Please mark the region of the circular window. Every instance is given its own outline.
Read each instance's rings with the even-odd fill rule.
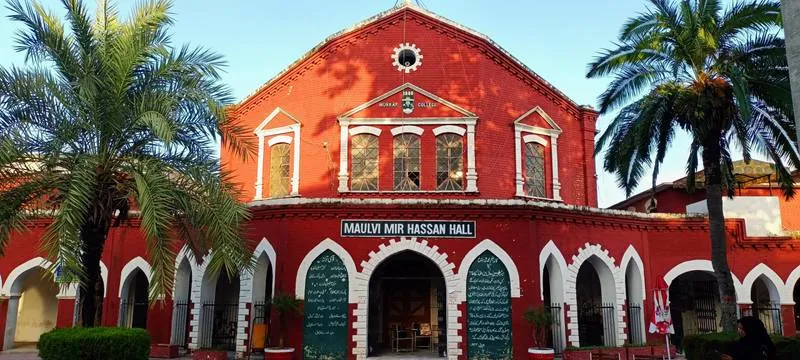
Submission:
[[[405,43],[395,48],[391,57],[393,60],[393,64],[397,69],[399,71],[403,71],[407,73],[414,71],[422,64],[422,57],[421,50],[414,44]]]

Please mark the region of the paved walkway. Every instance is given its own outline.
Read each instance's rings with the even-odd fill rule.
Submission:
[[[22,350],[16,350],[6,351],[0,352],[0,360],[39,360],[38,354],[35,350],[27,349]],[[182,358],[178,358],[175,360],[190,360],[192,357],[183,357]],[[161,360],[159,359],[150,359],[153,360]]]

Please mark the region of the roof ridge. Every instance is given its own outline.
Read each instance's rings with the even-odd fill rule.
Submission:
[[[447,25],[463,31],[484,41],[505,56],[535,79],[540,82],[578,110],[584,109],[593,110],[592,106],[581,105],[565,94],[491,39],[484,34],[417,5],[410,1],[399,1],[395,6],[365,19],[351,26],[330,35],[267,81],[237,103],[232,106],[238,110],[242,106],[253,99],[264,90],[302,63],[310,58],[320,50],[342,36],[354,32],[380,20],[384,19],[403,11],[410,10],[439,21]]]

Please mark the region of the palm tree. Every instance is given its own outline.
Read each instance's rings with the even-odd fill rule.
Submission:
[[[24,230],[30,217],[43,216],[52,219],[40,244],[56,268],[79,282],[82,325],[93,326],[100,311],[102,295],[99,263],[110,228],[119,225],[129,216],[139,216],[152,269],[151,300],[170,292],[173,284],[175,250],[184,240],[198,258],[215,248],[208,265],[212,271],[237,271],[251,264],[240,227],[249,215],[229,174],[223,171],[215,151],[218,136],[223,146],[244,158],[252,155],[250,143],[241,137],[244,130],[226,116],[226,106],[233,101],[228,89],[219,83],[222,57],[202,48],[172,47],[168,33],[170,0],[153,0],[140,3],[126,20],[120,17],[112,4],[99,0],[96,14],[92,19],[81,0],[61,0],[66,11],[65,22],[35,2],[25,4],[12,0],[7,4],[11,18],[23,25],[16,38],[17,50],[25,54],[27,66],[0,68],[0,252],[5,250],[12,232]]]
[[[737,150],[747,162],[753,152],[771,158],[785,197],[794,195],[789,167],[799,168],[800,160],[792,142],[794,128],[784,41],[779,37],[780,5],[777,1],[744,1],[735,3],[724,9],[717,0],[651,0],[648,9],[625,23],[614,48],[605,50],[591,63],[587,78],[613,75],[609,88],[599,96],[600,113],[620,110],[596,142],[596,155],[605,148],[604,169],[615,174],[618,183],[629,195],[638,184],[646,169],[653,165],[653,186],[668,148],[679,131],[688,133],[693,141],[687,151],[687,178],[690,191],[694,190],[699,153],[702,158],[705,179],[713,265],[722,303],[722,326],[725,331],[735,330],[735,293],[726,254],[726,239],[721,191],[733,196],[732,151]]]

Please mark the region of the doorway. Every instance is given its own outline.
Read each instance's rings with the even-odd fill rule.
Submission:
[[[370,278],[369,287],[368,342],[368,356],[403,354],[416,357],[435,357],[444,356],[446,344],[446,298],[444,276],[436,265],[431,260],[417,253],[406,251],[391,256],[379,265]]]

